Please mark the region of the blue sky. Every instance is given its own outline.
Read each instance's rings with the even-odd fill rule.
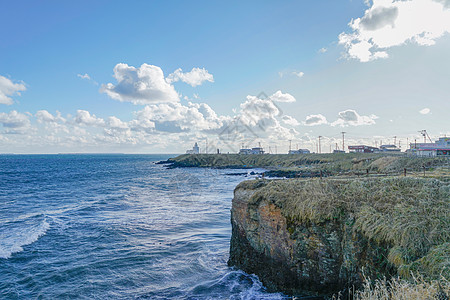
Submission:
[[[252,146],[259,142],[266,146],[277,145],[285,152],[289,140],[315,151],[318,135],[324,136],[326,151],[339,140],[341,131],[348,132],[349,143],[389,142],[396,136],[405,143],[419,137],[418,130],[425,129],[434,137],[449,134],[450,71],[449,0],[396,0],[354,1],[190,1],[65,1],[5,1],[0,4],[0,152],[32,153],[84,152],[181,153],[197,140],[202,144],[208,139],[211,147],[233,152],[241,143]],[[228,134],[237,122],[244,128]],[[121,76],[131,76],[128,81],[120,82]]]

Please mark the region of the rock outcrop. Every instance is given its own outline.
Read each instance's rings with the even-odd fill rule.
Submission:
[[[448,241],[448,216],[442,215],[429,216],[430,219],[418,225],[417,212],[429,206],[449,212],[449,185],[436,180],[405,178],[350,180],[325,179],[321,180],[277,180],[269,181],[259,180],[243,182],[235,189],[231,212],[232,232],[229,265],[257,275],[270,291],[281,291],[290,295],[327,296],[361,284],[365,277],[372,278],[388,277],[398,273],[400,267],[404,271],[427,271],[423,260],[431,253]],[[441,237],[431,236],[427,230],[444,233]]]

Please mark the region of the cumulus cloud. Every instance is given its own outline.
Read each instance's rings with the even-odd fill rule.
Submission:
[[[323,54],[324,53],[328,51],[328,49],[324,47],[324,48],[319,49],[318,52]]]
[[[75,123],[86,126],[101,126],[105,125],[105,121],[101,118],[97,118],[94,114],[91,115],[89,111],[83,110],[77,110],[77,113],[75,117]]]
[[[26,86],[23,82],[15,83],[9,79],[5,77],[0,75],[0,104],[4,104],[9,105],[13,104],[13,100],[10,96],[19,95],[20,97],[20,92],[24,91],[26,90]]]
[[[296,101],[295,97],[291,95],[288,93],[283,93],[279,90],[272,95],[267,98],[270,100],[276,102],[294,102]]]
[[[135,104],[143,105],[155,103],[170,102],[179,102],[179,97],[173,86],[165,80],[163,71],[160,67],[143,63],[138,69],[123,63],[118,63],[114,69],[114,77],[117,81],[117,84],[108,83],[101,86],[100,91],[101,92],[105,93],[112,98],[124,102],[131,102]]]
[[[349,24],[353,32],[349,33],[341,33],[339,37],[339,43],[346,47],[348,57],[357,59],[362,62],[366,62],[381,58],[387,58],[389,48],[411,42],[425,46],[434,45],[437,39],[450,31],[450,10],[445,0],[438,1],[432,0],[411,0],[407,1],[393,0],[374,0],[371,6],[365,12],[363,17],[352,20]]]
[[[364,116],[359,115],[355,110],[350,110],[350,109],[338,113],[338,119],[332,123],[331,122],[331,126],[342,126],[340,127],[352,126],[371,125],[375,124],[375,119],[379,118],[376,115]]]
[[[36,123],[32,124],[31,114],[24,114],[13,111],[8,114],[0,113],[0,123],[4,129],[1,133],[22,133],[22,135],[4,137],[13,143],[24,145],[25,141],[29,145],[34,144],[39,145],[56,146],[57,151],[64,151],[63,148],[90,151],[113,145],[154,145],[162,149],[177,149],[185,143],[181,140],[190,141],[206,138],[218,141],[217,147],[223,149],[234,143],[240,146],[241,142],[257,143],[256,138],[261,142],[268,141],[275,143],[298,136],[298,132],[292,127],[300,125],[295,118],[283,114],[275,102],[291,102],[296,100],[290,95],[278,91],[269,97],[262,94],[258,96],[248,96],[234,112],[234,116],[218,115],[207,103],[196,103],[190,102],[183,104],[179,102],[155,103],[147,105],[142,109],[135,112],[132,120],[124,121],[113,115],[103,119],[86,110],[78,110],[72,115],[62,116],[60,112],[52,113],[46,110],[39,110],[34,115]],[[231,137],[232,142],[225,141],[223,133]],[[236,151],[232,146],[227,150]],[[249,132],[254,135],[249,140]]]
[[[293,117],[288,115],[284,115],[283,117],[282,115],[282,122],[287,125],[293,126],[297,126],[301,124]]]
[[[302,122],[303,125],[310,126],[315,126],[324,124],[328,124],[326,117],[321,114],[311,114],[313,115],[308,115],[305,120],[305,121]]]
[[[392,27],[396,24],[394,23],[398,16],[398,7],[392,6],[394,7],[376,7],[371,10],[368,10],[366,14],[361,18],[360,23],[361,27],[368,31],[372,31],[380,29],[388,25]]]
[[[58,112],[57,110],[56,115],[53,115],[46,110],[40,110],[35,113],[36,120],[40,123],[65,123],[66,121],[66,119],[62,117],[60,112]]]
[[[170,84],[174,82],[181,81],[186,83],[194,87],[201,85],[204,81],[214,82],[214,80],[213,75],[209,73],[206,69],[202,68],[201,69],[196,67],[189,72],[183,72],[181,68],[178,69],[174,71],[174,73],[168,75],[166,81]]]
[[[18,134],[22,134],[27,132],[27,131],[30,127],[31,123],[28,115],[12,110],[14,111],[12,111],[8,113],[0,113],[0,122],[3,126],[6,129],[4,133]]]
[[[112,116],[108,118],[107,122],[106,122],[109,127],[115,129],[128,129],[129,127],[127,123],[114,116]]]
[[[193,103],[189,102],[188,105],[183,105],[179,103],[169,103],[149,105],[137,113],[136,125],[147,121],[151,122],[156,130],[166,132],[179,132],[195,130],[213,130],[221,127],[226,117],[219,117],[210,106],[204,103]]]
[[[432,111],[428,108],[423,108],[423,109],[419,111],[419,113],[425,115],[430,113]]]
[[[249,95],[246,99],[247,100],[240,105],[240,110],[233,119],[233,123],[240,123],[250,129],[252,134],[254,134],[260,138],[269,138],[275,140],[290,138],[299,133],[296,130],[291,128],[287,128],[281,125],[280,120],[283,121],[283,115],[281,110],[275,105],[274,101],[283,102],[291,102],[296,100],[290,94],[283,94],[280,90],[271,96],[264,99],[254,96]],[[288,116],[284,120],[292,123],[297,120]],[[235,126],[233,124],[229,124],[226,126]]]
[[[245,102],[240,104],[240,117],[246,125],[254,126],[267,127],[268,123],[272,123],[275,121],[275,117],[279,115],[280,111],[270,98],[268,99],[261,99],[255,96],[248,95]]]

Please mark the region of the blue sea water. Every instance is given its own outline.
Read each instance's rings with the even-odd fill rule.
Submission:
[[[225,174],[243,170],[185,169],[168,169],[154,162],[167,159],[171,155],[0,155],[0,299],[283,299],[284,295],[267,293],[257,277],[227,266],[231,233],[230,212],[233,189],[239,182],[249,178],[243,175],[231,176]]]

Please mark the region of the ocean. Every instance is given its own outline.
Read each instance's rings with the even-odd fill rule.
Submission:
[[[234,186],[252,176],[226,174],[248,172],[253,170],[179,169],[168,169],[154,162],[165,160],[174,155],[84,155],[0,155],[0,299],[285,299],[284,295],[267,293],[258,278],[227,266],[231,233],[230,210]]]

